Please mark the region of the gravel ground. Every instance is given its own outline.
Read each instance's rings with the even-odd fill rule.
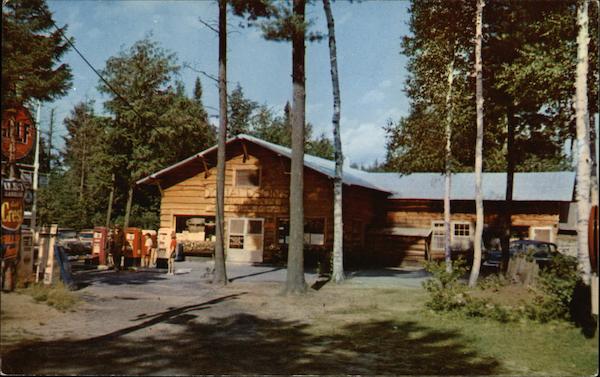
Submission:
[[[348,278],[343,287],[330,286],[317,293],[327,282],[313,271],[305,273],[307,284],[312,288],[305,297],[286,297],[279,294],[286,277],[285,267],[228,263],[227,270],[230,285],[221,288],[210,285],[212,263],[210,258],[188,257],[184,262],[176,262],[174,275],[167,275],[165,269],[142,269],[117,272],[74,268],[74,277],[79,288],[74,292],[81,300],[74,310],[64,313],[42,304],[34,303],[31,297],[17,293],[2,293],[2,329],[1,334],[2,372],[33,374],[153,374],[189,374],[189,367],[161,366],[154,361],[141,361],[139,355],[123,345],[131,343],[150,353],[159,352],[159,359],[166,363],[174,363],[179,357],[165,357],[160,347],[171,348],[184,341],[190,331],[202,333],[210,332],[216,322],[219,328],[228,328],[230,321],[235,320],[231,331],[257,331],[246,329],[249,320],[255,326],[275,331],[273,323],[311,323],[311,318],[322,316],[325,310],[341,310],[372,300],[373,307],[377,307],[378,298],[372,297],[374,292],[395,292],[394,288],[419,288],[428,275],[421,269],[391,269],[348,272]],[[124,361],[110,367],[96,360],[94,354],[104,352],[112,357],[123,354]],[[73,351],[79,360],[74,363],[68,356]],[[220,331],[215,337],[221,341],[227,332]],[[340,294],[349,296],[344,300]]]

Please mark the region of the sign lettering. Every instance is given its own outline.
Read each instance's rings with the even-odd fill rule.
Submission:
[[[32,121],[28,110],[22,106],[17,106],[14,108],[5,110],[2,117],[2,145],[1,143],[2,154],[9,159],[12,157],[17,160],[26,157],[32,149],[35,137],[36,128]],[[14,145],[11,144],[14,138]]]

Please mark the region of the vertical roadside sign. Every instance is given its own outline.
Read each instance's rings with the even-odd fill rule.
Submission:
[[[6,286],[10,291],[14,288],[16,280],[16,264],[20,253],[21,243],[21,227],[24,217],[24,206],[25,186],[23,182],[16,177],[16,161],[25,157],[29,154],[33,146],[36,133],[36,129],[28,110],[23,105],[17,105],[2,112],[1,133],[2,137],[1,146],[1,154],[8,158],[10,176],[6,179],[2,176],[1,221],[2,228],[1,247],[2,271],[2,288]]]
[[[12,179],[2,179],[2,194],[1,209],[2,231],[2,260],[16,259],[20,243],[20,230],[23,220],[24,215],[23,204],[23,199],[25,191],[25,186],[20,180]]]

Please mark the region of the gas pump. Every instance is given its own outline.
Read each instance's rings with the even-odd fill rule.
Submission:
[[[160,228],[158,232],[158,239],[157,262],[157,266],[160,266],[162,268],[167,268],[167,254],[171,239],[171,235],[172,229],[170,228]]]
[[[140,228],[128,227],[125,233],[127,245],[124,253],[125,261],[125,267],[136,266],[140,265],[142,249],[142,233]]]
[[[92,249],[93,261],[103,266],[107,265],[107,256],[108,252],[107,248],[108,244],[108,229],[105,227],[95,227],[94,229]]]

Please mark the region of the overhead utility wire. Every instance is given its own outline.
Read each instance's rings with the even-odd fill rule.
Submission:
[[[115,90],[112,86],[93,66],[77,48],[71,40],[71,39],[66,37],[63,32],[56,24],[53,19],[50,19],[55,29],[59,32],[62,37],[76,52],[82,59],[92,70],[107,86],[111,91],[131,109],[140,119],[144,119],[142,115],[130,104],[128,100]]]

